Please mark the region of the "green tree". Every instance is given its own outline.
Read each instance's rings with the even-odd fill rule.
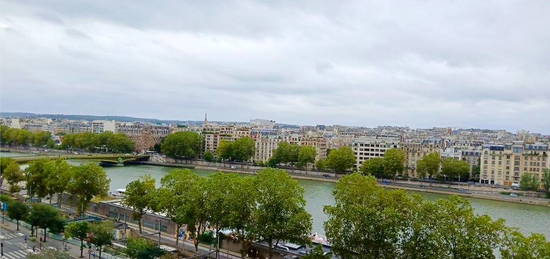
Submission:
[[[19,231],[19,222],[24,219],[28,216],[30,212],[30,208],[24,203],[19,201],[13,200],[15,201],[10,202],[8,208],[8,217],[12,218],[12,219],[16,220],[17,231]]]
[[[255,143],[253,139],[249,137],[242,137],[232,142],[230,141],[222,140],[217,150],[218,156],[224,160],[235,161],[248,161],[254,154],[255,147]]]
[[[342,173],[345,172],[353,167],[356,161],[355,155],[352,149],[348,147],[341,147],[341,148],[333,150],[329,153],[327,160],[327,167],[332,170],[338,173]]]
[[[235,231],[242,241],[243,239],[241,253],[244,256],[249,245],[251,245],[251,237],[246,230],[250,229],[253,211],[255,207],[256,194],[254,183],[254,178],[251,176],[243,177],[245,176],[233,176],[231,182],[231,191],[227,193],[226,201],[229,205],[229,209],[225,217],[227,228],[235,230]]]
[[[46,240],[48,230],[53,233],[60,233],[63,229],[63,224],[64,220],[57,209],[48,205],[39,203],[31,204],[31,208],[29,216],[26,219],[31,226],[41,228],[44,230],[44,234],[43,239],[45,243]]]
[[[307,170],[309,164],[314,164],[317,153],[316,148],[312,146],[302,146],[299,148],[298,159],[298,163],[300,167],[304,167],[305,166]]]
[[[272,258],[272,247],[282,240],[303,244],[308,242],[308,236],[311,230],[312,222],[311,216],[305,209],[305,201],[303,197],[303,188],[299,185],[297,181],[291,178],[286,171],[277,169],[268,168],[260,171],[254,179],[255,193],[255,207],[252,213],[252,220],[249,234],[253,235],[257,240],[265,240],[269,246],[269,258]]]
[[[50,161],[47,159],[40,159],[31,162],[27,168],[25,169],[26,173],[26,188],[28,193],[31,197],[34,196],[41,198],[46,197],[48,194],[47,181],[49,172],[46,170],[47,164]]]
[[[536,191],[539,189],[540,183],[537,178],[534,174],[525,173],[521,176],[520,183],[520,188],[521,190],[532,191]]]
[[[305,259],[331,259],[332,257],[330,253],[328,254],[326,254],[323,250],[322,245],[316,245],[315,248],[310,251],[310,253],[300,258]]]
[[[94,196],[106,196],[109,188],[110,181],[107,177],[106,172],[97,164],[90,163],[75,167],[68,188],[69,191],[77,197],[77,211],[79,215],[82,215],[86,210],[89,203]]]
[[[90,230],[89,239],[91,244],[96,245],[99,249],[99,258],[101,258],[102,252],[102,248],[106,245],[110,245],[114,237],[114,226],[112,222],[108,221],[104,221],[99,223],[94,223],[90,225]]]
[[[186,169],[180,169],[171,171],[161,179],[161,187],[154,193],[151,204],[153,210],[164,213],[175,223],[178,230],[184,225],[187,225],[187,230],[194,240],[196,249],[198,252],[198,245],[197,238],[202,232],[206,223],[206,214],[204,210],[205,202],[203,185],[205,180],[190,170]],[[178,239],[176,239],[176,246],[178,246]]]
[[[385,177],[384,172],[384,158],[379,157],[377,158],[372,158],[365,161],[363,163],[360,169],[360,172],[364,175],[371,175],[376,177],[377,178],[383,178]]]
[[[51,160],[46,163],[44,168],[45,174],[46,193],[50,198],[50,204],[52,201],[53,195],[57,193],[57,198],[58,206],[61,206],[61,203],[63,194],[67,189],[73,175],[73,170],[72,166],[68,164],[66,160],[57,159],[59,160]]]
[[[212,152],[208,151],[204,153],[204,157],[203,155],[205,161],[209,162],[213,162],[215,159],[214,154]]]
[[[207,177],[204,188],[206,198],[204,208],[208,217],[208,222],[214,229],[217,237],[219,235],[219,231],[229,226],[230,224],[230,218],[226,216],[229,215],[233,206],[235,205],[230,198],[231,193],[235,191],[235,188],[239,187],[236,183],[239,176],[235,174],[217,173],[208,177]],[[219,242],[216,245],[216,253],[219,249]]]
[[[223,141],[220,141],[219,145],[216,151],[219,157],[224,160],[232,160],[233,156],[233,146],[232,142],[225,140],[221,140]]]
[[[333,252],[345,258],[398,258],[400,248],[396,245],[404,238],[400,234],[405,232],[409,223],[407,219],[412,211],[412,207],[416,204],[414,199],[403,191],[387,191],[378,186],[375,178],[371,176],[365,176],[355,173],[343,177],[339,180],[334,191],[335,205],[325,206],[324,210],[329,218],[325,223],[325,231],[328,239],[331,243]]]
[[[465,161],[452,158],[447,158],[442,160],[442,167],[441,174],[445,176],[449,177],[452,179],[458,179],[459,182],[462,179],[467,179],[469,175],[470,167],[469,163]]]
[[[393,148],[395,149],[390,149],[385,152],[384,157],[384,169],[385,175],[389,178],[394,178],[398,175],[401,175],[404,170],[404,166],[406,158],[406,154],[403,150],[397,149]]]
[[[417,174],[417,177],[422,178],[427,178],[425,177],[434,178],[438,176],[440,172],[441,162],[441,158],[439,153],[438,152],[434,152],[426,155],[417,162],[417,166],[416,170]]]
[[[414,257],[419,258],[494,258],[494,251],[502,246],[504,237],[507,230],[502,219],[494,221],[487,215],[476,216],[469,202],[462,198],[456,196],[452,196],[448,199],[442,199],[435,201],[428,201],[418,202],[418,207],[415,211],[413,218],[409,219],[412,224],[411,235],[404,244],[404,258]]]
[[[158,258],[164,254],[164,251],[153,242],[148,240],[144,238],[129,238],[125,252],[130,258],[141,259],[153,259]]]
[[[16,193],[20,191],[21,189],[19,186],[19,182],[24,181],[25,177],[23,173],[20,169],[19,164],[12,162],[7,167],[4,171],[3,176],[6,179],[10,186],[9,191],[11,193]]]
[[[547,241],[544,235],[535,233],[527,237],[517,231],[512,230],[507,236],[505,246],[500,250],[502,258],[507,259],[520,258],[527,259],[550,258],[550,242]]]
[[[162,144],[161,149],[162,153],[170,157],[175,158],[192,159],[197,157],[200,153],[202,146],[202,139],[200,135],[194,132],[177,132],[169,135],[165,138]]]
[[[326,170],[327,166],[327,164],[326,159],[322,159],[318,160],[315,164],[315,168],[320,171],[322,171]]]
[[[5,178],[5,171],[11,163],[17,163],[12,158],[2,157],[0,157],[0,187],[2,186],[4,178]]]
[[[352,174],[341,178],[337,184],[334,193],[335,205],[325,207],[324,211],[330,217],[325,223],[325,231],[335,253],[343,258],[494,258],[493,251],[502,247],[504,237],[507,230],[502,219],[495,221],[485,215],[479,216],[475,215],[473,209],[467,200],[454,196],[449,199],[443,199],[435,201],[423,200],[419,195],[411,195],[402,190],[387,190],[377,185],[376,180],[371,176],[362,176],[358,174]]]
[[[33,146],[38,147],[53,147],[54,144],[52,139],[51,137],[51,133],[49,132],[44,131],[40,131],[33,134]]]
[[[123,204],[130,207],[133,212],[132,217],[138,221],[139,233],[142,233],[142,218],[146,213],[146,209],[151,208],[151,201],[153,197],[155,190],[155,180],[149,175],[140,177],[138,180],[135,180],[127,184],[125,194],[125,196],[122,201]]]
[[[550,169],[545,169],[543,170],[542,181],[543,187],[545,191],[548,198],[550,198]]]
[[[255,142],[252,138],[248,137],[243,137],[236,140],[232,143],[233,149],[232,147],[233,155],[232,159],[236,161],[247,161],[254,156],[255,148]]]
[[[271,163],[276,166],[277,165],[281,163],[286,164],[293,164],[297,162],[298,162],[299,156],[299,151],[300,147],[297,145],[293,145],[283,141],[283,142],[278,143],[278,144],[277,148],[273,151],[273,155],[271,159]]]
[[[69,238],[75,238],[79,240],[80,240],[80,255],[81,259],[83,257],[84,241],[87,237],[88,233],[90,230],[90,226],[88,222],[84,221],[76,221],[78,222],[73,222],[68,224],[65,229],[65,235]]]

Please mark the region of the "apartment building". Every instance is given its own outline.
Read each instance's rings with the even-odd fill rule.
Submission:
[[[502,145],[492,144],[484,145],[481,154],[481,163],[480,182],[485,184],[504,185],[508,186],[519,183],[522,175],[527,173],[535,175],[541,181],[544,169],[550,168],[549,151],[548,144],[539,143],[531,144],[526,144],[522,141],[514,141],[514,142]]]
[[[91,122],[91,129],[92,133],[102,133],[108,131],[109,131],[114,133],[116,130],[116,124],[114,120],[96,120]]]
[[[151,149],[155,145],[160,143],[164,137],[170,134],[171,130],[170,126],[162,125],[156,125],[141,123],[116,123],[115,129],[115,133],[121,133],[125,134],[135,142],[135,147],[137,151],[143,151]]]
[[[394,137],[375,136],[358,137],[352,144],[352,150],[354,151],[356,158],[356,163],[355,167],[360,168],[363,162],[368,160],[372,158],[383,157],[385,153],[388,149],[396,148],[400,148],[400,143],[399,139]]]
[[[282,141],[280,137],[274,136],[255,136],[255,152],[253,160],[256,162],[267,162],[273,155],[274,150],[278,147],[278,144]]]
[[[417,178],[417,165],[418,161],[428,154],[436,152],[441,154],[443,149],[443,145],[431,142],[421,143],[423,142],[406,142],[401,145],[402,150],[406,153],[406,161],[405,172],[408,176],[413,178]]]
[[[316,160],[326,159],[327,155],[327,139],[321,136],[311,135],[294,134],[290,134],[283,137],[283,141],[285,141],[291,144],[303,146],[312,146],[316,148],[316,154],[317,152]]]

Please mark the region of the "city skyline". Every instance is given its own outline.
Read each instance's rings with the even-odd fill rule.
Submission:
[[[185,123],[190,122],[197,123],[202,125],[205,120],[205,117],[197,120],[191,119],[177,119],[147,118],[124,115],[104,115],[82,114],[75,114],[63,113],[55,114],[24,112],[8,112],[0,111],[0,118],[22,118],[51,118],[71,120],[77,120],[92,121],[113,120],[119,122],[138,122],[160,124],[185,125]],[[208,119],[208,122],[214,123],[233,124],[239,124],[241,123],[248,124],[255,120],[261,120],[272,121],[279,125],[283,125],[305,127],[325,126],[336,127],[363,128],[377,128],[384,127],[407,128],[412,130],[433,129],[443,129],[447,128],[455,130],[480,130],[499,131],[503,130],[514,134],[523,133],[540,134],[544,136],[550,136],[550,133],[533,131],[526,129],[521,129],[513,130],[501,128],[486,128],[464,127],[442,126],[435,125],[430,127],[413,127],[409,125],[355,125],[333,124],[315,124],[289,123],[282,121],[276,121],[269,118],[251,118],[245,121],[217,120]],[[203,116],[207,115],[209,113],[205,113]]]
[[[115,114],[149,118],[200,120],[207,111],[211,120],[246,121],[252,118],[268,118],[284,123],[305,125],[334,124],[354,126],[400,125],[415,128],[446,127],[504,129],[514,132],[521,129],[550,134],[550,86],[550,51],[548,44],[550,34],[545,25],[550,23],[550,3],[543,1],[486,3],[477,1],[365,2],[360,1],[335,4],[328,2],[287,2],[271,3],[246,1],[217,3],[202,2],[196,3],[172,2],[162,4],[113,2],[2,1],[0,5],[1,75],[1,111],[17,111],[42,113]]]

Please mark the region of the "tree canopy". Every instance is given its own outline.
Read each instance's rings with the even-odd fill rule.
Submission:
[[[347,147],[342,147],[337,149],[331,150],[326,161],[326,167],[338,173],[342,173],[347,171],[355,165],[356,159],[355,155],[352,149],[346,146]]]
[[[420,178],[424,178],[428,177],[431,178],[438,177],[440,172],[441,162],[441,158],[439,153],[438,152],[435,152],[428,154],[419,160],[418,159],[416,167],[417,177]]]
[[[530,191],[536,191],[539,189],[540,183],[536,176],[533,174],[527,173],[523,173],[520,180],[520,188],[521,190]]]
[[[123,204],[130,207],[133,212],[133,216],[134,220],[138,220],[139,232],[142,233],[142,217],[146,214],[146,209],[151,207],[151,200],[155,197],[153,197],[155,190],[155,181],[150,175],[146,175],[127,184],[126,188],[125,195],[122,201]]]
[[[402,190],[386,190],[376,184],[376,180],[371,176],[364,176],[357,174],[351,174],[341,178],[337,184],[334,192],[335,204],[330,206],[325,206],[325,212],[329,218],[325,223],[325,231],[334,252],[344,258],[493,258],[495,249],[504,251],[507,247],[505,238],[509,230],[504,224],[503,219],[494,221],[486,215],[476,215],[467,200],[454,196],[450,198],[433,201],[424,200],[419,195],[411,195]]]
[[[71,182],[69,184],[68,189],[77,199],[77,211],[79,215],[82,215],[86,210],[89,203],[94,196],[106,196],[109,188],[110,180],[107,176],[103,168],[96,164],[90,163],[74,167],[73,174],[71,178]]]
[[[361,172],[365,175],[371,175],[376,177],[377,178],[384,178],[386,177],[384,169],[384,158],[382,157],[378,157],[376,158],[372,158],[365,161],[363,163],[360,169],[360,173]]]
[[[53,147],[55,144],[52,138],[50,133],[45,131],[32,132],[25,129],[10,128],[6,126],[2,125],[0,128],[0,145],[24,146],[47,147]]]
[[[259,240],[265,240],[269,246],[269,255],[271,256],[273,246],[282,240],[297,243],[303,244],[308,242],[308,236],[311,230],[312,224],[311,216],[305,209],[305,201],[303,195],[304,189],[284,170],[268,168],[260,171],[254,179],[254,186],[256,194],[255,206],[252,212],[252,217],[250,233]]]
[[[65,229],[65,233],[66,237],[71,238],[75,238],[79,240],[80,240],[80,257],[83,257],[84,241],[87,237],[90,230],[90,225],[88,222],[84,221],[77,221],[68,224]]]
[[[406,159],[406,155],[404,151],[400,149],[393,148],[386,151],[384,155],[384,169],[385,175],[389,178],[390,178],[394,177],[403,173],[405,161]]]
[[[452,179],[457,180],[463,180],[468,179],[470,170],[470,166],[468,162],[465,161],[452,158],[447,158],[443,159],[442,164],[441,174]]]
[[[247,161],[254,156],[255,147],[255,143],[253,139],[249,137],[243,137],[234,141],[230,141],[222,140],[217,150],[218,156],[224,160],[235,161]]]
[[[198,157],[201,151],[202,147],[202,137],[198,133],[192,132],[177,132],[169,135],[164,139],[161,145],[161,152],[166,155],[170,157],[180,159],[192,159]]]
[[[86,150],[91,152],[100,151],[118,153],[128,153],[134,151],[135,145],[133,141],[126,135],[122,133],[113,133],[109,131],[97,134],[88,132],[82,133],[68,134],[64,136],[60,147],[63,149],[71,149]]]
[[[164,254],[164,252],[158,245],[151,241],[144,238],[129,238],[127,243],[127,247],[124,252],[131,258],[140,259],[153,259],[158,258]]]

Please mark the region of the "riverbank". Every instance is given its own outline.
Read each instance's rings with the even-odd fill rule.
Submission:
[[[426,184],[421,184],[410,181],[398,181],[392,181],[380,182],[381,186],[388,188],[419,192],[424,192],[448,195],[457,195],[463,197],[483,199],[497,201],[525,204],[550,207],[550,199],[522,196],[519,197],[505,196],[499,192],[510,191],[506,189],[488,188],[477,188],[480,190],[476,190],[454,187],[450,187],[446,185],[434,183]],[[253,175],[258,171],[255,167],[248,166],[249,169],[241,169],[228,167],[209,166],[192,162],[188,164],[155,162],[143,161],[134,164],[139,164],[159,166],[187,168],[210,171],[215,171],[229,173],[235,173]],[[296,174],[289,170],[289,173],[294,179],[336,183],[339,179],[339,175],[327,174],[327,177],[311,176]],[[514,191],[520,194],[521,192]]]
[[[464,197],[506,202],[550,207],[550,199],[525,196],[526,192],[512,190],[508,189],[484,186],[455,185],[435,183],[428,183],[398,180],[394,181],[379,181],[382,186],[387,188],[400,189],[411,191],[448,195],[456,195]],[[264,167],[242,164],[216,163],[215,162],[197,161],[181,161],[174,163],[163,161],[136,161],[131,163],[137,165],[146,165],[193,169],[211,171],[215,171],[253,175]],[[294,179],[312,181],[336,183],[341,175],[331,173],[290,169],[286,169]],[[23,150],[2,148],[1,152],[8,152],[27,153],[31,152],[37,156],[46,155],[52,155],[52,151],[36,150]],[[107,154],[80,154],[76,157],[97,158],[111,158],[118,155]],[[500,193],[507,192],[519,194],[518,197],[507,196]],[[60,156],[64,159],[69,157]],[[57,151],[55,155],[60,155]]]

